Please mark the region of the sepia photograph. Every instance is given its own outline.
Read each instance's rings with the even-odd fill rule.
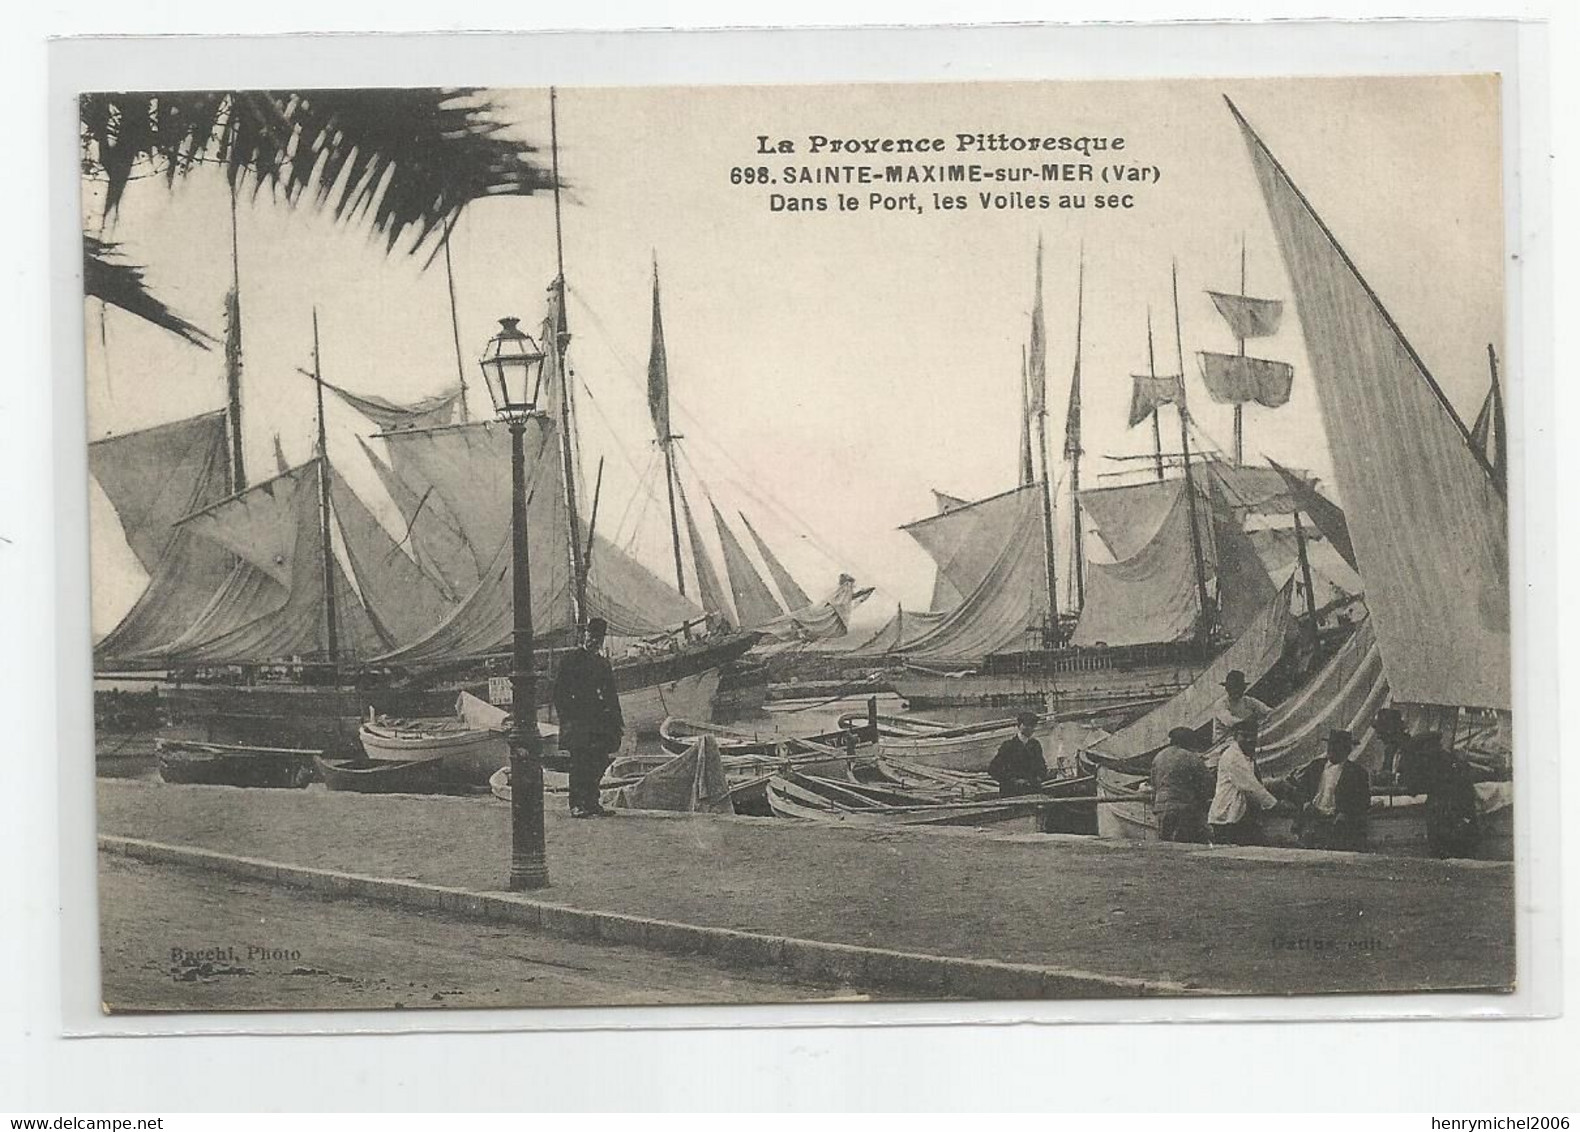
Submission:
[[[1505,431],[1506,366],[1504,92],[1495,73],[1400,76],[812,85],[84,91],[78,97],[101,1000],[108,1014],[1207,997],[1512,992],[1516,987],[1515,767],[1507,489],[1521,458]]]

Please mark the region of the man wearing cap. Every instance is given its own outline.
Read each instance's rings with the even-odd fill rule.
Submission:
[[[1012,796],[1038,792],[1049,773],[1040,743],[1034,736],[1039,717],[1034,713],[1028,711],[1017,714],[1017,732],[1003,742],[988,767],[988,772],[999,784],[1001,796]]]
[[[1254,845],[1262,842],[1260,812],[1273,809],[1278,803],[1276,798],[1261,782],[1256,772],[1254,760],[1259,726],[1253,717],[1234,723],[1230,741],[1218,761],[1213,799],[1207,815],[1210,840],[1215,844]]]
[[[1292,778],[1295,796],[1302,807],[1295,823],[1302,847],[1310,848],[1361,851],[1365,849],[1370,798],[1370,784],[1367,770],[1349,758],[1353,748],[1353,738],[1347,730],[1334,729],[1328,733],[1326,756],[1313,760]]]
[[[1216,707],[1214,714],[1214,738],[1221,741],[1232,733],[1236,725],[1247,720],[1259,723],[1270,714],[1270,707],[1247,692],[1247,680],[1244,672],[1237,669],[1228,672],[1222,684],[1225,689],[1225,695]]]
[[[1215,788],[1214,775],[1207,769],[1200,752],[1201,744],[1194,729],[1181,727],[1170,730],[1170,742],[1153,759],[1150,774],[1152,807],[1161,840],[1176,842],[1203,842],[1207,840],[1206,816]]]
[[[601,652],[607,628],[605,619],[595,617],[588,620],[581,647],[568,653],[562,660],[554,683],[553,700],[560,728],[559,744],[570,756],[570,808],[573,817],[600,816],[607,813],[600,804],[599,785],[612,754],[618,750],[623,732],[623,722],[612,665]]]

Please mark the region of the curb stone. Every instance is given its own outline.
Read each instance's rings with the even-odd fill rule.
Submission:
[[[1233,993],[1171,982],[1105,975],[1072,969],[915,953],[704,926],[546,903],[515,894],[485,893],[405,879],[384,878],[280,863],[146,840],[105,834],[97,838],[100,851],[144,862],[203,869],[333,896],[350,896],[417,909],[441,911],[467,918],[508,922],[578,940],[599,940],[678,955],[700,955],[737,968],[780,971],[807,981],[837,985],[865,985],[977,1000],[1122,997],[1166,995],[1220,995]]]

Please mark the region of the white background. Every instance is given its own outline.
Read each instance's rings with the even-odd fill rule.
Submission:
[[[81,523],[80,487],[54,497],[54,383],[80,383],[80,368],[51,356],[50,276],[70,271],[75,259],[48,259],[44,42],[50,34],[427,29],[455,10],[344,2],[334,8],[283,0],[243,12],[207,4],[38,6],[12,14],[11,175],[4,180],[10,236],[6,270],[7,372],[0,387],[0,621],[7,647],[0,682],[9,741],[0,748],[0,989],[0,1111],[670,1107],[1031,1107],[1061,1109],[1396,1109],[1437,1113],[1575,1108],[1575,1026],[1570,1022],[910,1026],[906,1027],[436,1035],[413,1037],[64,1038],[61,1031],[82,1021],[63,1004],[93,997],[80,956],[92,953],[91,863],[85,875],[57,825],[57,794],[69,784],[55,757],[74,721],[54,718],[56,603],[83,607],[84,562],[55,558],[54,527]],[[1036,5],[847,3],[753,11],[753,23],[870,23],[1028,20],[1052,14]],[[728,24],[747,18],[723,5],[677,5],[660,17],[631,4],[542,14],[533,24],[597,27]],[[1376,15],[1376,5],[1218,4],[1196,16]],[[1181,15],[1178,5],[1061,4],[1060,17],[1161,18]],[[467,28],[528,27],[517,5],[473,4],[463,14]],[[1540,637],[1570,639],[1574,618],[1538,589],[1544,613],[1525,624]],[[1554,383],[1561,407],[1525,424],[1562,425],[1553,450],[1568,451],[1573,400],[1562,370]],[[1519,5],[1407,5],[1395,2],[1399,14],[1542,14]],[[1552,486],[1530,485],[1528,551],[1551,529]],[[1570,106],[1571,33],[1556,28],[1553,105]],[[1550,146],[1559,156],[1553,201],[1574,199],[1563,150],[1573,131],[1559,123]],[[995,77],[991,60],[962,61],[932,77]],[[1569,316],[1554,319],[1557,358],[1576,357]],[[1554,310],[1571,311],[1575,298],[1562,271],[1554,282]],[[1549,916],[1555,887],[1521,883]],[[1359,44],[1336,37],[1336,58],[1352,69]],[[1539,684],[1553,662],[1544,649],[1527,658]],[[1545,344],[1526,340],[1526,365],[1545,366]],[[1577,812],[1573,773],[1560,782],[1567,812]],[[886,76],[908,60],[878,57],[867,62]],[[1177,73],[1187,62],[1164,52],[1154,65]],[[1261,57],[1244,69],[1277,70],[1278,59]],[[1573,538],[1557,523],[1560,560]],[[1542,584],[1542,562],[1534,561],[1529,577]]]

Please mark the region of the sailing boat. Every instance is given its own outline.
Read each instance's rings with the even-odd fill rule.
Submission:
[[[1500,464],[1487,450],[1486,436],[1464,424],[1383,304],[1286,171],[1231,101],[1292,283],[1337,480],[1349,511],[1304,500],[1301,508],[1350,556],[1365,582],[1367,616],[1346,643],[1279,702],[1263,725],[1257,763],[1264,776],[1286,774],[1317,755],[1329,727],[1347,728],[1357,738],[1356,760],[1376,767],[1380,752],[1372,723],[1384,705],[1399,711],[1411,731],[1437,730],[1448,745],[1486,771],[1475,787],[1482,833],[1478,856],[1509,857],[1512,810],[1510,733],[1511,723],[1507,510]],[[1242,668],[1253,683],[1277,664],[1290,636],[1288,585],[1210,671],[1165,707],[1095,746],[1100,791],[1118,796],[1137,782],[1144,763],[1174,728],[1200,721],[1219,695],[1215,682],[1228,667]],[[1375,851],[1427,853],[1422,800],[1381,789],[1372,796],[1370,843]],[[1108,834],[1148,835],[1151,819],[1139,801],[1100,806]],[[1497,407],[1489,391],[1489,428]]]
[[[229,410],[98,442],[89,459],[151,580],[139,602],[96,651],[96,671],[165,668],[173,679],[163,694],[173,715],[202,723],[212,739],[352,753],[366,712],[405,717],[435,716],[450,710],[460,690],[482,691],[485,678],[508,661],[508,499],[501,498],[496,470],[504,465],[504,431],[490,422],[448,424],[462,398],[443,395],[410,407],[348,394],[322,380],[315,320],[313,373],[319,405],[318,449],[312,459],[249,487],[240,473],[240,302],[233,282],[226,349]],[[534,571],[534,608],[546,641],[572,642],[577,624],[592,611],[605,616],[613,633],[639,639],[638,653],[615,664],[629,728],[652,729],[677,706],[706,721],[721,665],[749,650],[755,636],[729,633],[680,644],[673,630],[699,618],[700,611],[631,558],[583,526],[576,503],[571,411],[563,352],[567,342],[562,269],[552,290],[545,339],[552,342],[550,379],[559,403],[535,432],[534,475],[547,490],[533,492],[534,559],[565,566]],[[329,461],[322,405],[327,386],[386,428],[378,434],[389,460],[372,462],[408,525],[397,544]]]

